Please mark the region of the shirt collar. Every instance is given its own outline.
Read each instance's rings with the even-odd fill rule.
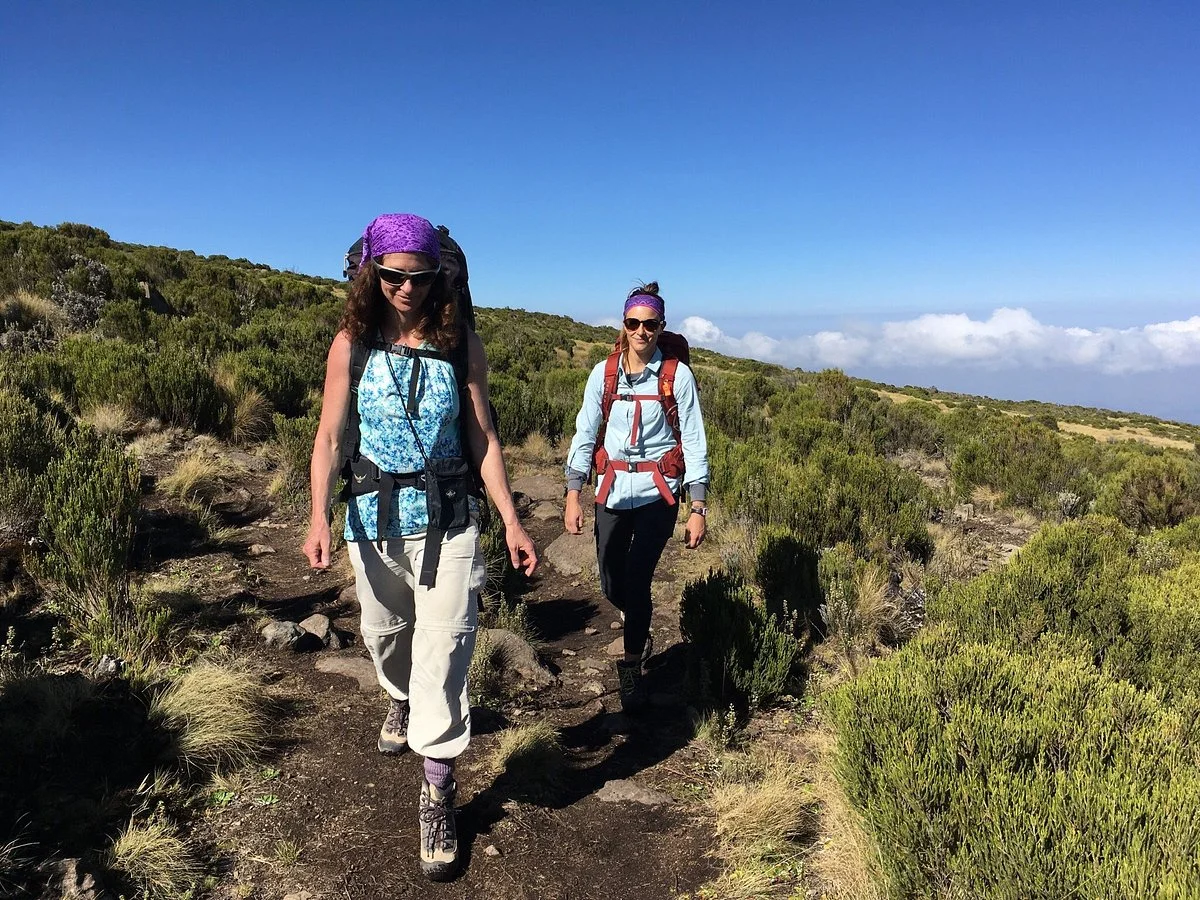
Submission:
[[[661,348],[656,347],[655,351],[651,358],[646,365],[646,370],[657,377],[659,375],[663,360],[663,356]],[[625,353],[620,354],[620,368],[622,373],[625,374],[624,361],[625,363]]]

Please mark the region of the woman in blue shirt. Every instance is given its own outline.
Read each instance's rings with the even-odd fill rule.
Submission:
[[[323,404],[311,465],[312,517],[304,550],[313,568],[328,568],[330,557],[329,507],[344,455],[352,460],[345,538],[356,581],[363,637],[391,703],[377,742],[380,752],[395,753],[410,748],[424,757],[424,778],[419,798],[420,866],[434,881],[453,877],[459,857],[453,808],[456,791],[454,764],[471,737],[467,674],[475,642],[478,592],[486,579],[473,500],[468,503],[467,460],[475,467],[503,522],[512,565],[530,575],[537,566],[536,549],[518,521],[497,436],[489,412],[486,358],[481,340],[459,317],[458,305],[441,272],[438,234],[426,219],[410,214],[387,214],[374,219],[364,234],[361,266],[349,290],[344,314],[328,355]],[[352,402],[358,415],[358,446],[342,449]],[[352,387],[351,360],[364,358],[359,379]]]
[[[633,713],[645,704],[641,683],[642,665],[651,652],[651,583],[656,565],[675,527],[681,493],[685,487],[690,499],[685,540],[687,548],[697,548],[706,534],[707,447],[696,382],[689,367],[658,346],[665,324],[665,304],[655,281],[632,291],[626,300],[607,421],[604,415],[606,368],[613,373],[612,362],[600,362],[590,373],[566,464],[567,489],[564,524],[567,533],[582,534],[583,515],[579,500],[582,485],[594,467],[598,473],[595,532],[602,591],[625,619],[624,658],[616,664],[622,706]],[[667,416],[671,405],[677,409],[678,419],[674,425]],[[665,388],[675,403],[660,391]]]

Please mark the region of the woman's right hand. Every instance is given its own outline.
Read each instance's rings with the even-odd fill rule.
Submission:
[[[303,551],[307,558],[311,567],[315,569],[327,569],[330,564],[331,530],[328,521],[323,519],[311,523],[308,535],[303,546]]]
[[[583,534],[583,515],[579,500],[579,492],[573,491],[568,493],[565,501],[564,522],[564,528],[567,533],[576,535]]]

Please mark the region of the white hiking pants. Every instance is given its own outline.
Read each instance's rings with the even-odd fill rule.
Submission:
[[[374,662],[379,683],[392,698],[410,701],[408,742],[414,753],[439,759],[451,759],[461,754],[471,739],[467,674],[476,639],[478,592],[487,580],[476,522],[465,527],[447,533],[442,541],[435,586],[431,589],[418,584],[424,550],[425,533],[385,540],[382,554],[373,541],[348,542],[349,554],[356,577],[356,591],[361,610],[361,633]]]

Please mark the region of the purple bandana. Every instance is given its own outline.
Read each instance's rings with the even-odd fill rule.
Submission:
[[[640,293],[635,293],[626,300],[624,308],[624,314],[628,314],[629,310],[637,306],[647,307],[655,311],[660,319],[665,318],[665,308],[664,301],[659,297],[650,294]]]
[[[432,224],[424,218],[413,214],[384,214],[374,219],[367,227],[363,235],[362,259],[366,261],[390,253],[423,253],[437,262],[440,258],[438,233]]]

